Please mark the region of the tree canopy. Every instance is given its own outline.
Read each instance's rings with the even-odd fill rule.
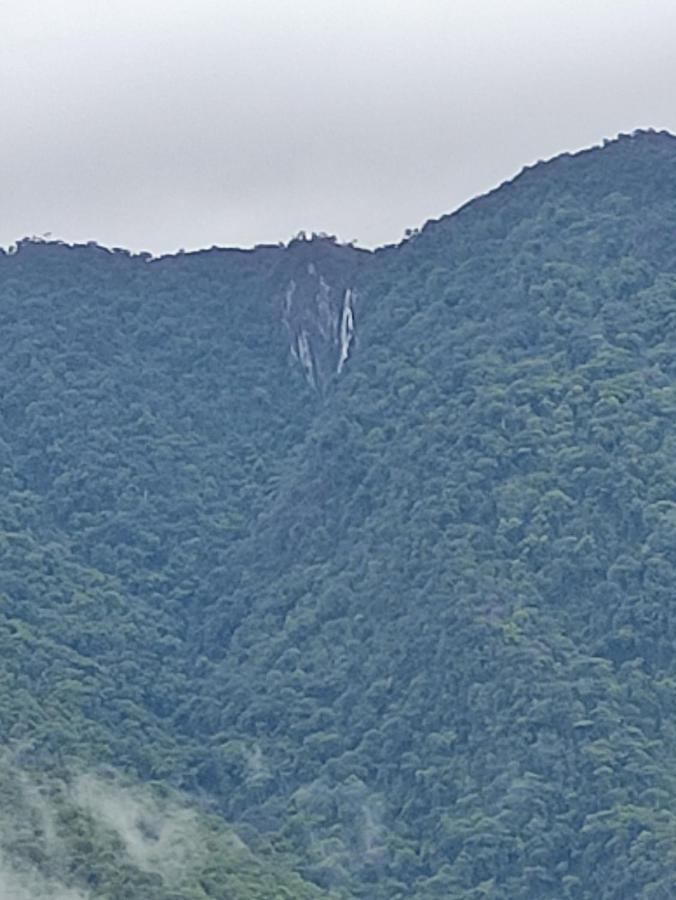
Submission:
[[[667,898],[676,894],[676,179],[676,139],[644,132],[526,169],[518,178],[390,247],[369,254],[322,235],[249,251],[217,250],[154,259],[96,247],[27,240],[0,256],[0,690],[0,725],[9,773],[0,787],[23,836],[0,847],[12,869],[86,897],[202,897],[523,900]],[[204,849],[176,874],[154,863],[165,824],[189,821],[191,841]],[[355,335],[339,372],[327,343],[338,340],[348,290]],[[46,850],[38,810],[46,807],[70,862],[59,870]],[[321,351],[323,379],[312,383],[302,361]],[[284,320],[291,285],[302,311]],[[125,829],[105,811],[125,809]]]

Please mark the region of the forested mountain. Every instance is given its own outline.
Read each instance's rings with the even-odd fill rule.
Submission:
[[[1,728],[5,750],[1,769],[0,896],[79,898],[268,898],[669,900],[676,892],[676,140],[666,133],[642,132],[531,167],[504,186],[410,235],[402,244],[367,253],[322,235],[249,251],[215,249],[161,258],[29,239],[0,256],[0,564]]]

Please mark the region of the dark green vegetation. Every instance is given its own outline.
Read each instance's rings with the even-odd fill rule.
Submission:
[[[107,830],[101,804],[78,805],[77,773],[109,765],[139,781],[166,784],[190,796],[202,855],[186,863],[172,888],[177,898],[363,897],[369,900],[628,898],[663,900],[676,896],[676,139],[645,132],[539,166],[394,247],[370,255],[322,238],[248,252],[215,250],[154,260],[99,248],[28,242],[0,258],[0,459],[1,733],[60,814],[71,868],[43,875],[95,897],[166,897],[167,872],[113,865],[120,832]],[[356,333],[340,375],[334,371],[347,297],[353,297]],[[27,823],[32,865],[43,865]],[[304,370],[306,344],[316,367],[314,380]]]

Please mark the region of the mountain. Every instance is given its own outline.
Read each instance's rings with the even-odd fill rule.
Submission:
[[[382,900],[672,897],[676,892],[676,614],[676,137],[638,131],[596,148],[532,166],[510,182],[391,246],[370,253],[318,235],[249,251],[216,249],[155,259],[119,250],[28,240],[0,256],[0,645],[3,670],[0,723],[6,749],[3,795],[10,810],[0,834],[0,878],[61,885],[73,897],[264,897],[325,897]],[[60,869],[44,848],[43,809],[65,848]]]

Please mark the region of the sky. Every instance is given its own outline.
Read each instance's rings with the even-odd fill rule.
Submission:
[[[273,0],[0,0],[0,245],[33,235],[162,253],[208,246],[244,246],[288,240],[300,230],[326,232],[367,247],[399,241],[405,230],[450,211],[513,176],[526,165],[645,126],[676,131],[676,2],[667,0]]]

